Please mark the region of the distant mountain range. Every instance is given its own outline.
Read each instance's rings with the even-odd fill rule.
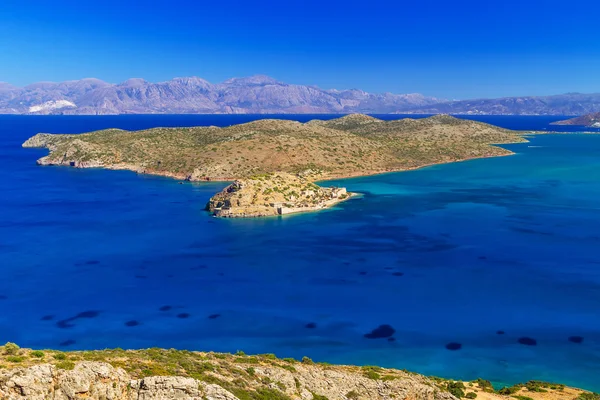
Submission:
[[[363,112],[368,113],[391,113],[416,107],[423,107],[439,103],[441,100],[419,94],[372,94],[357,90],[325,90],[310,86],[287,84],[265,76],[254,76],[246,78],[233,78],[219,84],[212,84],[198,77],[178,78],[165,82],[152,83],[139,79],[131,79],[119,84],[111,84],[95,79],[87,79],[57,83],[42,82],[20,88],[0,83],[0,113],[21,114],[106,114],[161,113],[345,113]]]
[[[482,99],[444,102],[423,107],[417,107],[411,110],[412,113],[439,114],[464,114],[513,115],[578,115],[596,112],[600,111],[600,93],[588,94],[572,93],[557,95],[545,96],[511,97],[492,99]]]
[[[20,87],[0,82],[0,114],[78,114],[91,115],[114,114],[147,114],[220,113],[224,114],[243,113],[275,114],[284,113],[362,113],[485,114],[540,115],[577,115],[600,111],[600,94],[569,94],[540,97],[520,97],[456,101],[449,101],[419,94],[374,94],[355,89],[349,90],[325,90],[317,87],[283,83],[272,78],[260,75],[244,78],[234,78],[215,85],[198,77],[176,78],[165,82],[153,83],[140,79],[131,79],[119,84],[112,84],[96,79],[85,79],[58,83],[42,82]]]

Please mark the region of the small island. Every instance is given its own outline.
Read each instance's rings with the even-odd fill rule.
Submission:
[[[325,209],[352,197],[344,188],[322,188],[314,183],[318,181],[414,169],[429,165],[513,154],[509,150],[493,145],[498,144],[525,142],[524,132],[513,131],[480,122],[439,115],[426,118],[385,121],[361,114],[354,114],[331,120],[315,120],[305,123],[286,120],[265,119],[227,127],[156,128],[132,132],[114,129],[72,135],[41,133],[27,140],[22,147],[40,147],[49,149],[49,154],[39,159],[37,164],[92,168],[122,169],[191,181],[235,181],[209,201],[205,209],[220,217],[250,217],[280,215]]]
[[[281,215],[325,209],[351,197],[345,188],[323,188],[309,181],[306,177],[284,173],[276,173],[256,176],[247,179],[237,180],[222,191],[211,198],[206,207],[216,217],[255,217]]]
[[[581,126],[593,128],[600,128],[600,112],[596,112],[598,113],[593,113],[561,121],[553,122],[552,125],[564,125]]]

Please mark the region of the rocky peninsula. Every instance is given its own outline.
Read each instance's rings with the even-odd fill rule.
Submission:
[[[456,400],[461,398],[487,400],[599,400],[598,394],[546,382],[532,381],[496,390],[488,381],[481,379],[471,382],[465,382],[424,376],[410,372],[371,366],[346,366],[316,363],[305,356],[301,361],[289,358],[281,359],[272,354],[249,356],[241,352],[234,354],[194,352],[170,349],[78,351],[71,352],[23,349],[12,343],[0,347],[0,398],[10,400],[68,400],[91,399],[116,400],[327,400],[372,400],[395,399],[426,400]]]
[[[512,131],[483,123],[441,115],[420,119],[408,119],[385,121],[361,114],[355,114],[327,121],[315,120],[307,123],[268,119],[227,127],[157,128],[133,132],[113,129],[74,135],[41,133],[27,140],[22,147],[42,147],[51,150],[48,155],[38,160],[39,165],[57,165],[85,168],[125,169],[140,173],[160,175],[188,181],[236,181],[209,201],[207,208],[216,215],[232,217],[278,215],[294,212],[319,210],[335,204],[349,196],[343,188],[319,188],[314,181],[413,169],[429,165],[486,157],[508,155],[513,153],[494,144],[524,142],[523,132]]]
[[[594,128],[600,128],[600,111],[595,113],[587,114],[585,115],[561,121],[553,122],[552,125],[565,125],[582,126]]]

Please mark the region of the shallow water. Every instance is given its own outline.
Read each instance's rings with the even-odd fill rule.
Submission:
[[[416,170],[333,182],[363,195],[324,212],[265,219],[217,220],[202,212],[203,205],[224,183],[180,184],[176,181],[126,172],[36,166],[34,161],[46,151],[19,148],[22,141],[38,132],[80,132],[108,127],[138,129],[154,126],[226,125],[251,120],[257,116],[0,117],[0,273],[0,340],[37,348],[92,349],[110,347],[136,348],[153,346],[222,351],[268,352],[283,357],[310,357],[318,361],[380,365],[469,380],[481,376],[499,385],[534,379],[550,380],[600,391],[600,253],[600,135],[539,135],[529,143],[507,146],[518,155],[437,166]],[[510,128],[543,129],[556,117],[473,117]],[[394,339],[364,337],[381,325],[391,325]],[[524,336],[535,340],[535,347],[518,343]],[[447,350],[448,343],[461,343],[460,350]],[[567,340],[572,336],[583,336],[582,344]],[[311,116],[289,116],[293,119],[306,120]]]

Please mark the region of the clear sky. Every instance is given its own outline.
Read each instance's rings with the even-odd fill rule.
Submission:
[[[234,76],[265,74],[286,82],[341,89],[358,88],[368,91],[401,93],[416,92],[446,98],[466,98],[553,94],[569,92],[600,92],[600,5],[598,1],[514,0],[491,1],[485,0],[336,1],[318,0],[244,1],[226,0],[194,1],[172,0],[157,1],[101,0],[0,0],[0,80],[21,86],[38,81],[57,81],[93,77],[116,83],[132,77],[141,77],[150,81],[163,81],[179,76],[198,76],[215,83]]]

